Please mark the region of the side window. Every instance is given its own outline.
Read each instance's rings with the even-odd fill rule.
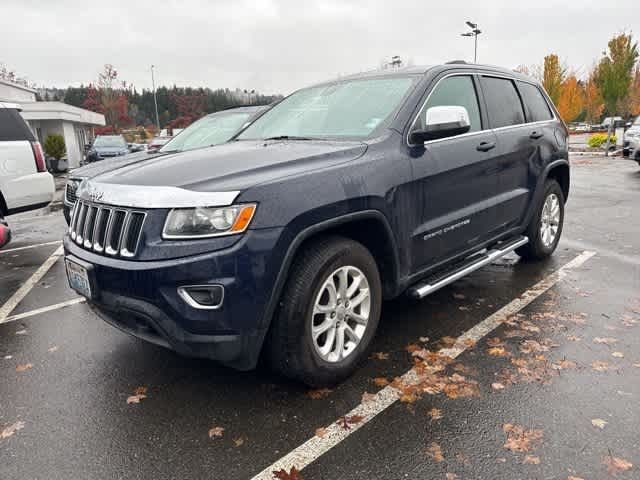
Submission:
[[[5,108],[0,108],[0,141],[34,141],[33,135],[17,110]]]
[[[527,108],[528,112],[528,121],[533,122],[551,120],[553,116],[548,104],[538,87],[529,83],[521,82],[517,82],[523,101]]]
[[[480,113],[478,100],[474,84],[471,76],[461,75],[446,78],[439,82],[430,95],[419,115],[413,130],[420,129],[423,127],[422,123],[424,119],[424,115],[428,108],[439,106],[460,106],[465,107],[469,115],[470,123],[470,132],[482,130]]]
[[[497,128],[522,124],[524,123],[524,114],[521,100],[512,80],[494,77],[482,77],[482,82],[483,92],[485,96],[489,118],[492,128]]]

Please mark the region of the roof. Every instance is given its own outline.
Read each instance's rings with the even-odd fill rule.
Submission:
[[[77,123],[99,126],[105,126],[105,119],[104,115],[60,102],[21,102],[22,110],[21,114],[25,120],[64,120]]]

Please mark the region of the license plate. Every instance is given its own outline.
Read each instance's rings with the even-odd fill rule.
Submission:
[[[65,259],[68,279],[70,286],[78,293],[90,299],[92,298],[92,291],[88,272],[86,268],[68,259]]]

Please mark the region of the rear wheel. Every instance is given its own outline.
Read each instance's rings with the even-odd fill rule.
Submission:
[[[560,186],[556,180],[550,179],[545,184],[544,195],[540,205],[534,215],[525,233],[530,241],[525,245],[516,249],[516,253],[522,257],[529,260],[541,260],[550,256],[555,250],[557,246],[562,232],[564,216],[564,195]]]
[[[297,257],[283,291],[279,309],[274,318],[269,336],[268,351],[272,365],[282,374],[313,386],[336,384],[351,375],[365,355],[377,328],[381,307],[381,285],[377,264],[368,250],[357,242],[341,237],[328,237],[308,244]]]

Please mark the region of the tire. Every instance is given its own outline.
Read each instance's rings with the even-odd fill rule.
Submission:
[[[0,213],[0,248],[1,248],[8,244],[11,240],[11,231],[8,226],[8,225],[1,212]]]
[[[284,288],[278,310],[273,319],[269,334],[266,352],[272,367],[282,375],[314,387],[336,384],[350,376],[365,357],[379,322],[382,294],[380,276],[376,262],[368,250],[359,243],[339,236],[331,236],[312,241],[297,255]],[[350,311],[344,309],[346,302],[340,300],[340,276],[341,272],[346,272],[347,286],[354,287],[356,278],[363,276],[350,298],[355,300],[359,295],[365,299]],[[315,339],[311,329],[329,325],[333,325]],[[365,316],[368,310],[368,319],[364,327],[348,315]],[[337,347],[340,335],[344,335],[344,351]],[[332,301],[330,281],[336,286],[333,291],[337,293]],[[323,313],[314,313],[317,302]],[[368,299],[362,286],[368,284]],[[359,341],[355,341],[356,332],[360,333]],[[339,330],[346,332],[347,327],[352,331],[340,334]],[[327,349],[323,356],[322,347]]]
[[[560,239],[563,227],[565,201],[563,192],[560,186],[556,180],[550,179],[545,182],[543,196],[531,221],[524,234],[529,238],[529,242],[525,245],[516,249],[516,253],[526,260],[542,260],[547,258],[552,255],[556,248]],[[558,216],[555,234],[552,235],[553,241],[548,240],[550,237],[544,234],[542,228],[543,214],[547,214],[545,207],[550,201],[553,205],[553,195],[557,201]],[[556,223],[552,220],[551,224]]]

